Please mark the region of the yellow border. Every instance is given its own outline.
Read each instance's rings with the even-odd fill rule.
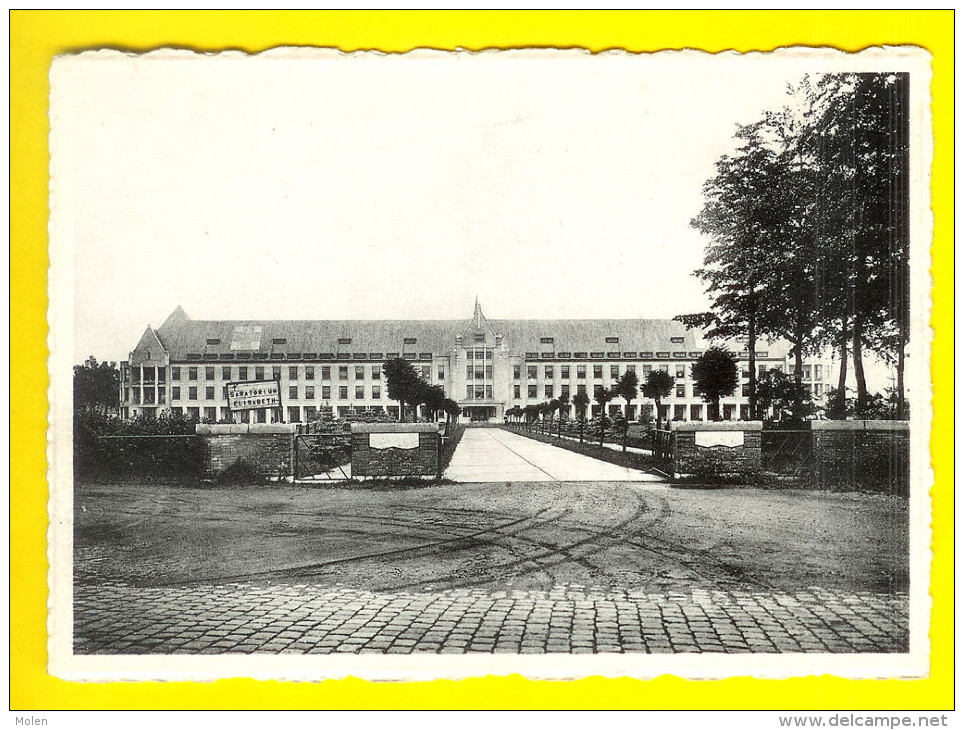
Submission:
[[[490,708],[817,709],[936,710],[953,706],[953,11],[522,11],[14,11],[10,12],[11,215],[11,384],[11,528],[11,647],[10,708],[16,710],[177,708],[182,709]],[[767,50],[786,45],[825,45],[853,51],[872,45],[918,44],[933,53],[935,142],[932,186],[935,220],[933,257],[935,338],[933,343],[934,411],[932,453],[937,482],[933,492],[934,536],[931,678],[917,681],[851,681],[825,677],[775,681],[739,679],[695,683],[668,677],[650,681],[589,679],[571,683],[539,683],[516,678],[378,685],[352,680],[307,684],[227,680],[209,684],[173,683],[80,684],[57,680],[46,674],[46,525],[45,437],[46,415],[47,122],[48,70],[52,56],[69,50],[108,46],[142,50],[171,45],[212,50],[235,48],[251,51],[292,44],[403,51],[416,47],[455,48],[553,46],[642,51],[688,47],[709,50]]]

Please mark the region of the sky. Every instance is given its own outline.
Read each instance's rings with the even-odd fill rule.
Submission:
[[[469,319],[476,295],[489,318],[663,318],[707,309],[708,301],[693,271],[701,265],[705,240],[689,225],[702,206],[701,188],[720,156],[734,149],[735,128],[785,104],[787,84],[802,77],[801,65],[756,55],[520,53],[386,55],[285,52],[249,57],[239,53],[201,56],[184,52],[135,56],[103,51],[56,61],[52,76],[52,238],[73,260],[73,359],[124,360],[148,324],[157,327],[178,304],[194,319]]]

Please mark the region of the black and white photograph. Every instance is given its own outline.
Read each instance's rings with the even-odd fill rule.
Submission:
[[[927,675],[930,547],[930,59],[920,48],[877,48],[858,53],[788,48],[768,53],[520,51],[382,53],[284,47],[260,54],[88,51],[55,58],[50,75],[50,672],[68,679],[360,678],[399,680],[518,674],[532,678],[792,676],[918,677]]]

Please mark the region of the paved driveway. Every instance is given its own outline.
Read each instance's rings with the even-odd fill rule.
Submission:
[[[456,482],[532,482],[607,481],[660,482],[661,477],[634,469],[611,464],[499,429],[485,428],[467,428],[444,476]]]

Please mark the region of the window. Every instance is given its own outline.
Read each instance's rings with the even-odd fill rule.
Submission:
[[[466,399],[472,399],[473,397],[474,390],[472,385],[466,385]]]
[[[228,398],[228,390],[229,390],[227,385],[223,385],[225,386],[222,386],[222,396],[221,396],[223,400],[227,400]]]
[[[300,422],[301,418],[301,408],[297,406],[292,407],[290,405],[288,408],[288,421],[292,423]]]
[[[474,377],[474,366],[470,364],[466,366],[466,379],[471,381]]]
[[[264,366],[255,366],[255,380],[264,380]]]
[[[741,390],[741,395],[744,397],[749,397],[750,393],[750,388],[748,384],[743,384]]]
[[[518,399],[517,400],[521,398],[521,386],[517,384],[513,386],[514,390],[514,399]]]
[[[289,386],[289,391],[288,395],[289,399],[295,400],[299,398],[298,391],[298,386]]]
[[[348,400],[348,386],[339,386],[338,395],[339,400]]]
[[[492,399],[492,386],[490,385],[486,385],[485,388],[485,397],[488,399]]]
[[[172,380],[181,380],[181,368],[176,366],[172,368]]]
[[[172,400],[178,400],[181,398],[180,387],[172,387]],[[127,399],[126,396],[127,391],[125,389],[125,400]]]
[[[403,340],[403,344],[406,345],[415,345],[417,342],[417,338],[404,338]]]
[[[354,379],[359,380],[364,380],[364,366],[356,366],[354,370]]]
[[[541,344],[553,344],[555,338],[551,337],[543,337],[539,340]]]
[[[480,379],[478,380],[484,379],[485,373],[485,369],[483,365],[475,365],[475,379]]]
[[[474,341],[480,343],[484,343],[485,341],[485,334],[481,332],[475,333],[474,340]]]
[[[811,365],[805,364],[803,367],[803,380],[812,380],[812,370]]]
[[[561,385],[561,391],[560,396],[562,400],[568,399],[570,395],[570,385]]]
[[[527,366],[527,375],[528,379],[537,379],[537,366]]]
[[[277,381],[281,381],[281,374],[282,368],[279,366],[274,366],[272,369],[272,379]]]
[[[239,380],[247,380],[248,376],[248,368],[245,366],[239,366]]]
[[[379,385],[372,385],[372,399],[376,399],[376,400],[381,398],[381,390]]]
[[[595,385],[594,386],[594,398],[598,397],[602,391],[604,386],[597,384]]]
[[[577,378],[582,379],[586,378],[586,365],[577,365]]]
[[[283,345],[287,342],[286,338],[281,337],[279,338],[273,338],[272,340],[272,344],[275,345]]]
[[[371,367],[371,380],[380,380],[382,371],[379,366],[376,365]]]
[[[648,377],[652,370],[652,366],[650,365],[643,365],[643,372],[644,378]]]
[[[339,338],[338,341],[338,345],[348,345],[352,342],[351,338]]]
[[[166,367],[158,367],[157,370],[158,378],[158,382],[165,383],[166,379]]]
[[[431,365],[421,365],[421,374],[424,379],[429,380],[431,377]]]
[[[569,379],[570,375],[570,366],[566,365],[561,365],[561,379]]]
[[[814,380],[819,381],[823,381],[823,367],[820,363],[814,366]]]
[[[475,385],[475,399],[485,399],[485,386],[481,385]]]
[[[215,369],[213,366],[209,366],[204,368],[205,372],[204,374],[205,380],[211,380],[215,379]]]
[[[593,359],[600,359],[604,357],[604,352],[600,351],[601,352],[591,352],[589,356]]]
[[[198,391],[197,387],[190,387],[188,396],[189,400],[197,400],[198,396]]]
[[[205,400],[215,400],[215,389],[213,386],[205,387]]]
[[[363,400],[365,396],[364,393],[364,386],[358,385],[360,386],[355,386],[355,400]]]
[[[440,380],[444,380],[445,378],[445,369],[443,365],[439,365],[437,371],[437,379]]]
[[[219,345],[221,342],[220,338],[207,338],[206,340],[206,344],[209,345]]]
[[[189,380],[196,381],[198,378],[198,367],[189,367]]]
[[[551,385],[545,385],[544,389],[545,395],[546,398],[549,399],[553,398],[553,386]]]
[[[331,386],[327,385],[322,385],[322,400],[330,400],[331,396]],[[306,399],[310,391],[313,395],[313,389],[309,386],[306,390]]]
[[[593,377],[599,379],[603,378],[603,366],[598,364],[593,366]]]
[[[529,385],[527,388],[527,397],[530,399],[535,399],[538,397],[537,390],[537,385]]]
[[[670,341],[674,344],[683,344],[684,342],[684,337],[671,337]]]
[[[298,380],[299,370],[298,366],[289,366],[289,380]]]
[[[493,354],[492,350],[485,350],[484,353],[484,359],[489,360],[493,359]]]
[[[314,386],[305,386],[305,400],[314,400],[315,396],[315,390]]]
[[[675,369],[676,377],[679,378],[685,378],[685,365],[677,365]]]
[[[619,378],[619,365],[610,365],[610,377],[615,380]]]
[[[338,371],[339,380],[348,380],[348,366],[339,366]]]
[[[231,366],[222,367],[222,380],[231,380],[231,374],[232,370]]]
[[[584,385],[577,385],[577,394],[586,395],[586,386]]]
[[[660,365],[659,367],[659,371],[668,373],[669,371],[669,366],[667,365]]]
[[[486,365],[485,368],[485,375],[486,379],[492,379],[493,375],[492,365]]]
[[[616,337],[606,337],[606,339],[605,340],[607,344],[618,344],[620,338]]]
[[[823,397],[823,383],[814,383],[814,395],[817,397]]]
[[[626,368],[626,372],[630,372],[635,373],[636,371],[636,366],[634,365],[627,365]]]
[[[544,379],[553,379],[554,375],[554,370],[553,366],[544,366]]]
[[[513,377],[517,380],[521,379],[521,365],[513,365]]]

